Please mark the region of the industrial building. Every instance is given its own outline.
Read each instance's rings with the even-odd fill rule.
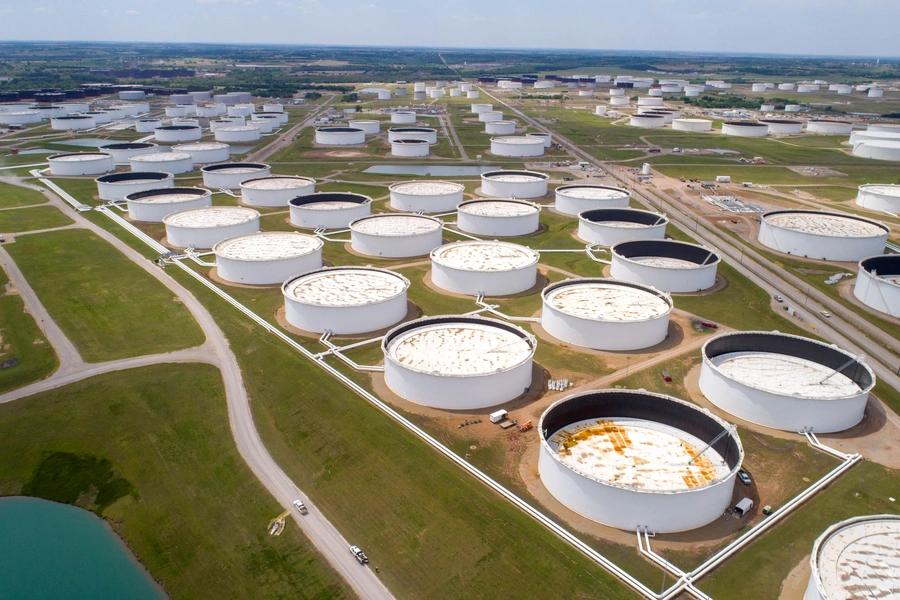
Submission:
[[[648,286],[610,279],[590,278],[566,279],[550,285],[542,291],[543,306],[541,316],[541,325],[547,333],[568,344],[606,351],[627,351],[647,348],[663,342],[668,334],[669,316],[673,308],[673,303],[668,295]]]
[[[452,212],[459,203],[463,201],[465,188],[462,184],[445,181],[407,181],[394,184],[389,187],[390,195],[390,207],[396,210],[408,212],[441,213]]]
[[[47,158],[51,174],[58,176],[73,176],[96,175],[111,172],[115,170],[114,160],[111,154],[100,152],[81,152],[79,153],[65,153],[52,155]]]
[[[189,172],[193,170],[193,161],[190,154],[177,152],[158,152],[131,156],[129,160],[131,171],[160,171],[170,173],[175,175]]]
[[[537,280],[537,265],[539,258],[538,252],[526,247],[511,243],[493,240],[494,241],[464,241],[447,244],[435,249],[431,253],[432,269],[431,274],[432,282],[438,287],[451,292],[475,296],[482,293],[488,296],[501,296],[521,293],[533,287]]]
[[[645,285],[670,293],[687,293],[700,291],[715,285],[717,266],[720,259],[715,253],[701,246],[673,240],[636,240],[617,244],[611,248],[611,261],[610,274],[617,279]]]
[[[766,213],[762,216],[758,242],[777,251],[820,260],[857,262],[865,257],[883,253],[890,229],[879,222],[850,214],[808,210],[779,210]]]
[[[702,363],[699,384],[700,390],[708,400],[721,409],[745,421],[777,429],[794,432],[809,430],[819,433],[842,431],[854,426],[863,418],[869,393],[875,384],[875,375],[862,359],[833,345],[797,336],[775,332],[734,332],[722,334],[706,342],[702,350]]]
[[[126,172],[104,175],[95,179],[97,185],[99,198],[106,201],[122,201],[130,194],[147,190],[174,187],[174,177],[171,173],[157,172]]]
[[[225,206],[210,206],[191,209],[172,213],[163,218],[168,243],[172,246],[182,248],[191,248],[210,249],[223,240],[259,231],[260,221],[260,213],[250,208]]]
[[[353,335],[380,330],[393,325],[404,319],[408,312],[407,293],[410,283],[405,277],[392,271],[368,267],[332,267],[325,268],[289,279],[282,285],[282,293],[285,300],[285,319],[292,325],[302,330],[317,333],[331,332],[336,335]]]
[[[540,229],[540,206],[523,200],[507,199],[477,199],[461,202],[457,208],[457,226],[460,230],[470,234],[488,237],[514,237],[532,234]]]
[[[573,394],[552,404],[542,415],[538,427],[541,443],[538,469],[541,480],[549,492],[566,507],[584,517],[615,528],[631,531],[646,528],[659,534],[695,529],[718,519],[731,504],[736,475],[745,455],[735,427],[711,413],[692,404],[671,397],[642,390],[606,389]]]
[[[236,283],[252,285],[280,285],[291,277],[317,270],[322,268],[322,249],[324,242],[317,237],[296,232],[275,232],[258,232],[230,238],[220,242],[213,247],[216,258],[217,275],[224,280]]]
[[[346,229],[352,221],[371,214],[371,207],[372,199],[366,196],[349,192],[318,192],[290,199],[289,203],[290,222],[297,227],[313,229],[321,228],[330,229]]]
[[[856,298],[874,310],[896,317],[900,317],[900,255],[894,254],[883,254],[866,258],[860,261],[854,291]]]
[[[291,199],[309,195],[315,193],[316,179],[298,176],[275,175],[245,180],[240,183],[241,195],[241,201],[245,204],[251,206],[257,206],[270,208],[275,207],[286,207]]]
[[[488,197],[503,198],[522,198],[526,199],[544,197],[547,193],[549,176],[543,173],[524,170],[500,170],[481,173],[481,194]]]
[[[886,600],[900,597],[900,580],[896,577],[900,566],[900,516],[892,514],[883,514],[850,518],[831,526],[815,541],[810,558],[810,574],[804,600],[848,600],[852,598],[867,599],[882,598]]]
[[[498,156],[513,157],[530,157],[543,156],[545,147],[545,139],[526,136],[503,136],[503,137],[491,137],[491,153]]]
[[[444,410],[474,410],[505,403],[523,394],[531,385],[533,360],[536,344],[534,337],[519,327],[498,320],[463,315],[421,318],[395,327],[382,339],[385,383],[395,394],[414,403]]]
[[[174,177],[172,185],[155,187],[151,189],[133,192],[125,196],[129,218],[135,221],[148,222],[162,222],[165,217],[173,213],[191,209],[212,206],[211,192],[205,189],[193,187],[174,187]]]
[[[554,207],[556,211],[567,215],[576,216],[587,210],[606,208],[627,208],[630,200],[630,192],[625,189],[600,185],[577,184],[559,186],[555,191],[555,200]]]
[[[668,219],[663,215],[648,211],[628,208],[601,208],[583,211],[579,214],[578,237],[587,242],[604,246],[613,246],[622,242],[645,239],[664,239]]]
[[[205,166],[201,170],[203,177],[203,185],[212,189],[228,189],[233,190],[240,189],[242,183],[247,180],[268,177],[271,171],[271,166],[261,163],[239,163],[224,163]]]
[[[429,255],[432,250],[442,245],[443,222],[436,218],[423,215],[409,214],[382,213],[362,217],[354,220],[349,225],[351,236],[351,248],[358,253],[368,256],[387,258],[403,258]]]

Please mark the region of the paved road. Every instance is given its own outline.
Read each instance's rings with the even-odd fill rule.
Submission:
[[[250,155],[244,160],[248,162],[262,161],[282,150],[292,144],[295,136],[299,131],[313,123],[318,116],[320,114],[326,110],[327,106],[336,96],[332,94],[317,108],[311,112],[302,122],[294,126],[287,131],[279,134],[277,140],[266,145],[265,147]]]
[[[105,240],[177,295],[192,314],[206,335],[205,345],[184,352],[199,353],[218,364],[223,378],[230,424],[238,450],[255,475],[283,507],[292,511],[297,523],[316,548],[356,593],[361,599],[392,600],[393,596],[370,569],[359,565],[348,549],[349,544],[336,529],[278,466],[265,447],[255,427],[248,397],[237,361],[229,346],[226,338],[211,315],[190,291],[129,246],[107,231],[87,220],[51,192],[44,191],[50,201],[79,225]],[[48,332],[55,327],[51,342],[64,349],[65,357],[61,362],[74,365],[76,360],[84,364],[74,347],[44,310],[43,319]],[[20,293],[27,287],[31,294],[27,301],[34,302],[35,310],[42,311],[39,300],[16,268],[17,283],[23,283]],[[301,517],[291,503],[299,497],[309,508],[309,514]],[[142,358],[149,360],[159,359],[155,357],[140,357],[122,368],[138,367]],[[64,375],[82,379],[76,372],[80,365]],[[83,368],[96,368],[105,373],[104,365],[89,365]],[[54,388],[49,379],[34,385],[46,383]]]

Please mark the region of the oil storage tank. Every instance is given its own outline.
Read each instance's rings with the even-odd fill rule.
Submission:
[[[900,212],[900,185],[886,184],[866,184],[859,186],[856,201],[857,205],[871,210],[887,212],[896,214]]]
[[[402,258],[428,255],[434,249],[442,244],[443,222],[436,218],[423,215],[409,214],[383,213],[359,218],[349,224],[351,236],[351,248],[358,253],[368,256],[387,258]]]
[[[459,229],[470,234],[491,237],[514,237],[532,234],[540,229],[540,206],[526,201],[511,199],[476,199],[460,203],[457,208],[457,225]]]
[[[157,172],[125,172],[104,175],[96,179],[99,197],[103,200],[110,201],[122,201],[130,194],[147,190],[161,188],[174,188],[174,177],[171,173]]]
[[[317,333],[331,332],[336,335],[353,335],[380,330],[398,323],[408,314],[407,293],[410,283],[405,277],[392,271],[368,267],[333,267],[325,268],[289,279],[282,285],[282,292],[285,302],[285,319],[292,325],[302,330]]]
[[[466,241],[447,244],[431,251],[432,270],[431,275],[432,281],[438,287],[451,292],[470,295],[504,296],[523,292],[536,285],[539,254],[530,248],[511,243],[493,240],[494,241]]]
[[[229,160],[230,156],[230,145],[216,142],[199,142],[193,143],[176,145],[172,147],[171,151],[185,153],[191,155],[193,164],[200,164],[221,163]]]
[[[626,208],[602,208],[584,211],[579,214],[578,237],[587,242],[604,246],[613,246],[622,242],[645,239],[664,239],[668,219],[663,215],[648,211]]]
[[[872,309],[900,318],[900,255],[894,254],[884,254],[866,258],[860,261],[854,291],[855,297]]]
[[[388,130],[388,141],[393,142],[398,140],[415,139],[424,140],[431,144],[437,144],[437,133],[436,129],[425,127],[393,127]]]
[[[322,145],[356,145],[365,143],[365,130],[354,127],[320,127],[316,129],[315,142]]]
[[[780,210],[766,213],[762,216],[759,237],[760,243],[776,251],[827,261],[848,261],[857,262],[863,258],[883,252],[890,229],[877,221],[843,213],[806,210]]]
[[[168,243],[173,246],[185,248],[190,247],[205,249],[210,249],[223,240],[259,231],[260,213],[250,208],[225,206],[209,206],[207,207],[184,210],[170,214],[163,218]]]
[[[179,125],[160,126],[154,130],[154,135],[157,141],[165,143],[179,143],[202,140],[202,131],[199,126]]]
[[[214,132],[216,142],[237,143],[245,143],[258,141],[262,138],[260,128],[256,125],[228,125],[230,126],[217,127]]]
[[[764,123],[745,121],[731,121],[722,123],[722,134],[727,135],[741,137],[763,137],[769,134],[769,126]]]
[[[382,339],[385,384],[397,395],[414,403],[444,410],[473,410],[501,404],[519,396],[531,386],[533,358],[536,347],[535,339],[523,329],[505,322],[481,317],[460,315],[421,318],[395,327]]]
[[[162,222],[165,217],[173,213],[198,208],[212,206],[211,192],[205,189],[193,187],[177,187],[173,185],[168,187],[161,186],[146,190],[130,193],[125,197],[129,218],[135,221],[148,222]]]
[[[512,157],[535,157],[544,155],[545,143],[544,139],[540,138],[525,136],[501,136],[501,137],[491,137],[491,153],[499,156]]]
[[[99,150],[112,155],[113,159],[116,164],[129,164],[130,158],[135,155],[159,152],[161,148],[156,144],[151,143],[129,142],[119,143],[108,144],[100,147]]]
[[[463,201],[465,188],[462,184],[445,181],[408,181],[390,185],[390,207],[396,210],[410,212],[439,213],[452,212],[459,203]]]
[[[812,133],[831,135],[850,135],[853,129],[853,122],[845,121],[822,119],[812,119],[807,122],[806,128],[807,132]]]
[[[630,192],[625,189],[600,185],[577,184],[559,186],[555,191],[555,202],[554,207],[558,212],[569,215],[576,216],[587,210],[606,208],[627,208],[630,200]]]
[[[79,153],[65,153],[52,155],[47,158],[51,174],[58,176],[72,176],[97,175],[110,172],[115,170],[114,160],[111,154],[100,152],[83,152]]]
[[[129,160],[131,171],[161,171],[171,173],[175,175],[189,172],[193,170],[193,163],[191,155],[186,153],[172,152],[157,152],[153,153],[134,155]]]
[[[875,384],[875,375],[862,359],[832,345],[797,336],[775,332],[734,332],[718,335],[703,346],[699,387],[704,396],[717,407],[745,421],[777,429],[794,432],[809,430],[821,433],[842,431],[855,425],[863,418],[869,392]]]
[[[59,131],[71,131],[91,129],[97,126],[93,117],[89,115],[66,115],[51,118],[51,129]]]
[[[528,199],[541,197],[547,195],[549,176],[543,173],[524,170],[500,170],[481,173],[481,194],[489,197],[502,198],[521,198]]]
[[[322,253],[323,241],[317,237],[296,232],[273,231],[252,233],[227,239],[216,244],[212,249],[216,256],[217,273],[220,278],[231,282],[252,285],[281,285],[284,281],[301,274],[317,270],[322,268]]]
[[[706,289],[715,285],[717,265],[720,259],[715,253],[699,245],[671,240],[635,240],[616,244],[611,249],[612,258],[610,272],[615,279],[651,286],[668,293],[688,293]]]
[[[299,176],[270,175],[268,176],[244,180],[240,183],[241,195],[241,200],[245,205],[267,207],[286,207],[291,199],[309,195],[315,193],[316,180],[312,178]]]
[[[569,279],[549,285],[542,292],[543,306],[541,316],[541,325],[547,333],[566,343],[599,350],[612,351],[627,351],[647,348],[663,342],[668,334],[669,317],[674,305],[668,295],[653,288],[639,284],[599,278]]]
[[[661,534],[695,529],[718,519],[731,503],[736,476],[745,455],[735,427],[703,409],[672,397],[640,390],[606,389],[574,394],[555,402],[542,414],[538,428],[541,443],[538,467],[541,481],[550,493],[566,507],[584,517],[609,526],[629,531],[646,528]]]
[[[261,163],[242,163],[226,163],[209,165],[202,168],[204,186],[214,189],[240,189],[241,183],[247,180],[261,178],[269,176],[271,169],[269,165]]]
[[[346,229],[352,221],[370,214],[372,199],[366,196],[349,192],[318,192],[294,198],[289,201],[290,219],[291,223],[297,227],[315,229],[319,228],[332,229]]]

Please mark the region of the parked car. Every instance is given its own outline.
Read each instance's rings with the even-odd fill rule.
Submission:
[[[355,546],[349,546],[350,551],[360,564],[365,564],[369,562],[369,560],[367,556],[359,547]]]
[[[738,471],[738,477],[743,484],[749,486],[753,483],[749,475],[745,470],[742,469]]]
[[[301,514],[307,514],[308,510],[304,503],[300,500],[298,499],[293,502],[294,505]]]
[[[783,297],[782,297],[779,295],[775,295],[774,298],[777,302],[782,303],[784,302]]]

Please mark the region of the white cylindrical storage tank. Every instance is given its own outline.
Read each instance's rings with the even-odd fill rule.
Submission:
[[[436,218],[423,215],[386,213],[357,218],[349,224],[351,235],[351,248],[358,253],[368,256],[386,258],[404,258],[428,255],[434,249],[442,244],[443,222]]]
[[[502,111],[485,111],[478,114],[479,121],[486,123],[495,121],[499,121],[503,120],[503,115]]]
[[[466,241],[447,244],[431,251],[432,270],[431,275],[432,281],[437,287],[455,293],[470,295],[502,296],[520,293],[532,288],[537,280],[537,265],[540,254],[529,248],[511,243],[492,240],[494,241]]]
[[[602,208],[627,208],[630,200],[630,192],[625,189],[601,185],[571,184],[556,187],[554,209],[561,213],[573,216],[577,216],[584,211]]]
[[[778,119],[763,119],[758,122],[766,125],[768,128],[768,134],[773,135],[800,135],[803,131],[803,122],[801,121]]]
[[[773,104],[761,104],[760,108],[760,112],[774,112],[775,110],[775,105]]]
[[[391,123],[404,125],[408,124],[412,124],[416,123],[417,115],[415,112],[407,111],[398,111],[391,114]]]
[[[888,123],[869,123],[867,127],[866,131],[871,132],[879,132],[896,133],[900,138],[900,125],[896,124]]]
[[[609,94],[611,97],[624,96],[625,94],[625,89],[621,88],[610,88],[609,90]]]
[[[475,235],[490,237],[516,237],[532,234],[540,229],[540,207],[527,201],[510,199],[477,199],[461,202],[457,208],[457,227],[462,231]]]
[[[197,107],[197,115],[201,117],[217,117],[226,114],[226,106],[223,104],[210,104]]]
[[[796,91],[799,93],[809,93],[818,90],[818,86],[811,84],[798,84]]]
[[[420,157],[429,156],[430,152],[430,145],[426,140],[420,139],[395,139],[390,142],[392,156],[405,157]]]
[[[388,130],[388,141],[391,142],[398,140],[418,139],[427,141],[430,144],[437,144],[437,133],[436,129],[424,127],[393,127]]]
[[[207,207],[212,205],[211,192],[202,188],[188,187],[174,187],[174,178],[172,185],[156,187],[148,190],[133,192],[125,197],[129,218],[135,221],[148,222],[162,222],[165,217],[173,213],[193,209]]]
[[[516,122],[504,120],[486,122],[484,131],[486,134],[497,135],[513,135],[516,131]]]
[[[316,180],[312,178],[297,176],[275,175],[245,180],[240,183],[242,203],[252,206],[271,207],[286,207],[291,199],[308,195],[315,193]]]
[[[72,176],[97,175],[110,172],[115,170],[114,158],[109,154],[100,152],[82,152],[80,153],[65,153],[48,156],[48,161],[51,174],[58,176]]]
[[[161,148],[156,144],[152,143],[130,142],[124,143],[114,143],[99,147],[100,151],[110,154],[113,158],[116,164],[129,164],[130,157],[142,154],[161,152]]]
[[[377,99],[380,100],[390,100],[392,96],[390,90],[379,90],[377,93]]]
[[[227,144],[215,142],[200,142],[196,143],[176,145],[172,147],[172,152],[188,153],[192,158],[193,164],[204,164],[224,162],[229,160],[230,156],[229,151],[231,147]]]
[[[239,103],[250,103],[252,100],[252,94],[249,92],[233,92],[236,96]]]
[[[700,291],[715,285],[717,265],[720,259],[715,253],[699,245],[671,240],[634,240],[617,244],[611,248],[612,259],[610,273],[614,278],[650,286],[665,292],[674,293],[687,293]]]
[[[413,96],[414,101],[426,101],[427,99],[427,93],[425,92],[414,92],[414,98]]]
[[[552,146],[552,134],[548,133],[540,132],[530,132],[526,133],[526,137],[531,138],[538,138],[544,141],[545,148],[548,148]]]
[[[473,84],[469,83],[460,83],[459,86],[460,90],[464,92],[472,91],[473,87]]]
[[[16,110],[18,111],[0,112],[0,124],[13,124],[22,125],[33,124],[41,122],[42,116],[40,112],[36,110]]]
[[[444,97],[445,94],[443,89],[434,89],[429,93],[429,97],[435,99]]]
[[[219,127],[215,130],[214,135],[217,142],[253,142],[261,140],[261,133],[260,128],[255,125],[246,125],[244,126],[231,126]]]
[[[129,160],[131,171],[160,171],[174,174],[175,175],[189,172],[193,170],[193,163],[191,154],[171,152],[159,152],[132,156]]]
[[[157,172],[124,172],[105,175],[96,179],[99,197],[106,201],[123,201],[128,195],[139,192],[154,189],[174,187],[174,177],[171,173]]]
[[[867,96],[870,98],[879,98],[883,97],[883,90],[874,88],[870,88],[868,91]]]
[[[184,210],[170,214],[163,218],[166,231],[167,242],[174,247],[210,249],[223,240],[259,231],[260,221],[260,213],[250,208],[225,206],[210,206],[206,207]]]
[[[258,129],[260,134],[267,134],[272,133],[277,124],[276,120],[254,120],[250,122],[252,126]]]
[[[155,133],[155,130],[162,127],[162,121],[154,118],[147,119],[140,119],[135,122],[135,131],[141,133]]]
[[[629,125],[637,127],[652,128],[664,127],[665,123],[665,117],[661,115],[639,113],[631,116]]]
[[[847,600],[853,598],[896,598],[900,592],[897,582],[897,569],[900,562],[900,517],[892,514],[855,517],[842,521],[830,527],[815,541],[810,559],[811,572],[803,600]]]
[[[884,141],[893,142],[900,141],[900,131],[877,131],[868,130],[864,131],[852,131],[849,139],[849,143],[854,146],[862,142],[880,142]]]
[[[366,196],[349,192],[317,192],[289,200],[290,222],[297,227],[313,229],[323,228],[328,229],[346,229],[352,221],[371,214],[371,207],[372,199]]]
[[[764,92],[768,89],[765,83],[756,83],[752,84],[751,89],[754,92]]]
[[[648,90],[648,97],[657,97],[661,98],[663,94],[663,92],[661,88],[653,88]]]
[[[547,193],[549,176],[543,173],[523,170],[519,171],[507,170],[499,170],[481,173],[481,194],[488,197],[505,198],[522,198],[526,199],[544,197]]]
[[[471,106],[471,112],[476,114],[480,114],[493,111],[493,107],[492,104],[480,103],[472,103]]]
[[[655,532],[668,533],[695,529],[718,519],[730,507],[737,473],[745,456],[736,428],[708,411],[682,400],[641,390],[605,389],[574,394],[552,404],[542,415],[538,427],[541,442],[538,469],[542,483],[553,496],[569,509],[586,518],[613,527],[632,532],[646,528]]]
[[[604,246],[611,246],[628,241],[644,239],[664,239],[668,219],[663,215],[643,210],[627,208],[601,208],[583,211],[579,215],[578,237],[587,242]]]
[[[356,145],[365,143],[365,134],[364,130],[358,128],[337,126],[339,127],[320,127],[316,129],[315,142],[322,145]]]
[[[281,104],[267,103],[262,105],[263,113],[284,113],[284,106]]]
[[[196,114],[196,106],[191,104],[192,105],[184,105],[170,106],[165,108],[165,116],[170,118],[177,117],[184,117]]]
[[[227,127],[242,126],[246,125],[244,117],[224,117],[220,119],[210,121],[210,131],[215,132],[220,128]]]
[[[462,95],[462,90],[454,88],[455,89],[451,89],[449,93],[450,97],[461,97]]]
[[[479,99],[480,97],[480,92],[477,90],[470,90],[466,92],[466,95],[467,99]]]
[[[854,144],[852,152],[854,156],[879,160],[900,161],[900,140],[888,140],[884,141],[864,140],[864,141]]]
[[[191,98],[193,102],[208,102],[211,98],[211,92],[207,91],[193,91],[188,93]]]
[[[608,106],[604,105],[597,105],[595,108],[595,115],[599,116],[603,116],[606,115]]]
[[[425,92],[426,90],[426,84],[423,82],[417,82],[415,83],[414,84],[414,92]]]
[[[216,258],[217,275],[222,279],[236,283],[252,285],[268,285],[281,284],[290,278],[322,268],[322,249],[324,242],[317,237],[296,232],[272,231],[274,232],[258,232],[230,238],[216,244],[213,248]]]
[[[760,243],[776,251],[822,260],[854,262],[883,252],[890,229],[879,222],[850,214],[808,210],[779,210],[766,213],[762,216],[759,234]]]
[[[150,104],[147,102],[141,102],[137,103],[132,103],[125,106],[125,108],[130,110],[126,110],[126,114],[130,116],[135,116],[141,114],[145,114],[150,112]]]
[[[421,318],[395,327],[385,337],[382,343],[385,384],[397,395],[416,404],[447,410],[474,410],[505,403],[518,397],[531,386],[533,361],[536,344],[534,337],[519,327],[498,320],[475,316],[460,315]]]
[[[237,104],[239,105],[228,106],[226,114],[229,116],[240,116],[247,117],[255,112],[254,107],[251,105]]]
[[[67,115],[51,118],[51,129],[59,131],[72,131],[90,129],[96,127],[96,123],[93,117],[88,115]]]
[[[543,155],[545,147],[545,139],[525,136],[491,137],[491,153],[498,156],[511,157],[534,157]]]
[[[177,143],[195,141],[202,139],[202,129],[198,126],[172,125],[160,127],[154,130],[154,135],[157,141],[167,143]]]
[[[704,396],[717,407],[743,420],[767,427],[793,432],[811,430],[816,433],[839,432],[854,426],[863,418],[869,393],[875,384],[875,377],[872,371],[860,358],[833,345],[802,337],[776,332],[751,332],[724,333],[708,341],[703,347],[699,387]]]
[[[853,129],[853,123],[845,121],[818,119],[807,121],[806,130],[810,133],[814,133],[836,135],[850,135]]]
[[[622,96],[615,96],[610,98],[609,103],[610,106],[630,106],[629,98]]]
[[[589,89],[578,90],[578,96],[581,97],[592,97],[593,95],[593,90]]]
[[[390,185],[390,207],[396,210],[409,212],[442,213],[454,211],[459,203],[463,201],[465,187],[461,184],[444,181],[408,181]]]
[[[171,94],[168,99],[171,103],[178,105],[184,105],[193,103],[193,96],[187,93],[180,93],[178,94]]]
[[[180,126],[184,125],[198,127],[200,126],[200,120],[195,118],[178,118],[172,120],[171,125],[175,125]]]
[[[853,294],[862,302],[873,309],[900,318],[900,255],[894,254],[884,254],[866,258],[860,261]]]
[[[795,86],[795,84],[791,83],[782,83],[777,86],[779,90],[783,91],[787,91],[794,90]]]
[[[797,104],[786,104],[785,107],[785,112],[800,112],[801,108],[801,106]]]
[[[651,110],[641,109],[637,116],[640,117],[662,117],[664,125],[671,124],[675,118],[680,117],[680,111],[672,111],[664,109]]]
[[[678,94],[682,92],[682,88],[678,85],[661,85],[660,89],[662,94]]]
[[[722,134],[741,137],[765,137],[768,133],[769,127],[765,123],[761,123],[746,121],[735,121],[731,122],[724,122],[722,125]]]
[[[362,129],[366,135],[374,135],[380,133],[380,121],[376,120],[350,120],[348,125],[352,128]]]
[[[226,189],[233,190],[240,189],[242,182],[252,179],[267,177],[271,174],[271,166],[261,163],[238,162],[209,165],[202,168],[203,185],[212,189]]]
[[[707,119],[689,118],[677,118],[672,121],[672,130],[682,131],[699,132],[712,131],[712,120]]]
[[[393,325],[405,318],[408,312],[407,293],[410,282],[400,274],[387,270],[368,267],[335,267],[325,268],[287,280],[281,288],[285,303],[285,317],[288,323],[302,330],[317,333],[328,331],[336,335],[353,335],[380,330]]]
[[[846,85],[838,85],[835,90],[837,94],[846,95],[851,94],[853,90],[852,86]]]
[[[856,201],[857,205],[871,210],[887,212],[896,214],[900,212],[900,185],[886,184],[867,184],[859,186]]]
[[[240,100],[237,94],[217,94],[213,96],[214,103],[219,103],[228,106],[236,104],[241,101]]]
[[[50,105],[42,105],[38,104],[34,109],[40,113],[43,119],[50,119],[54,117],[65,116],[69,113],[64,106]],[[104,122],[108,123],[112,118],[108,113],[104,113],[108,119]],[[97,120],[97,124],[103,121]]]
[[[674,306],[669,296],[651,287],[611,279],[591,278],[575,278],[548,285],[542,292],[541,326],[547,333],[568,344],[604,351],[629,351],[649,348],[663,342],[667,338],[670,313]]]
[[[651,107],[649,106],[659,107],[664,105],[663,99],[660,97],[651,97],[643,96],[638,98],[638,106],[641,107]]]
[[[147,96],[143,90],[123,90],[118,92],[119,100],[140,100],[145,98]]]

